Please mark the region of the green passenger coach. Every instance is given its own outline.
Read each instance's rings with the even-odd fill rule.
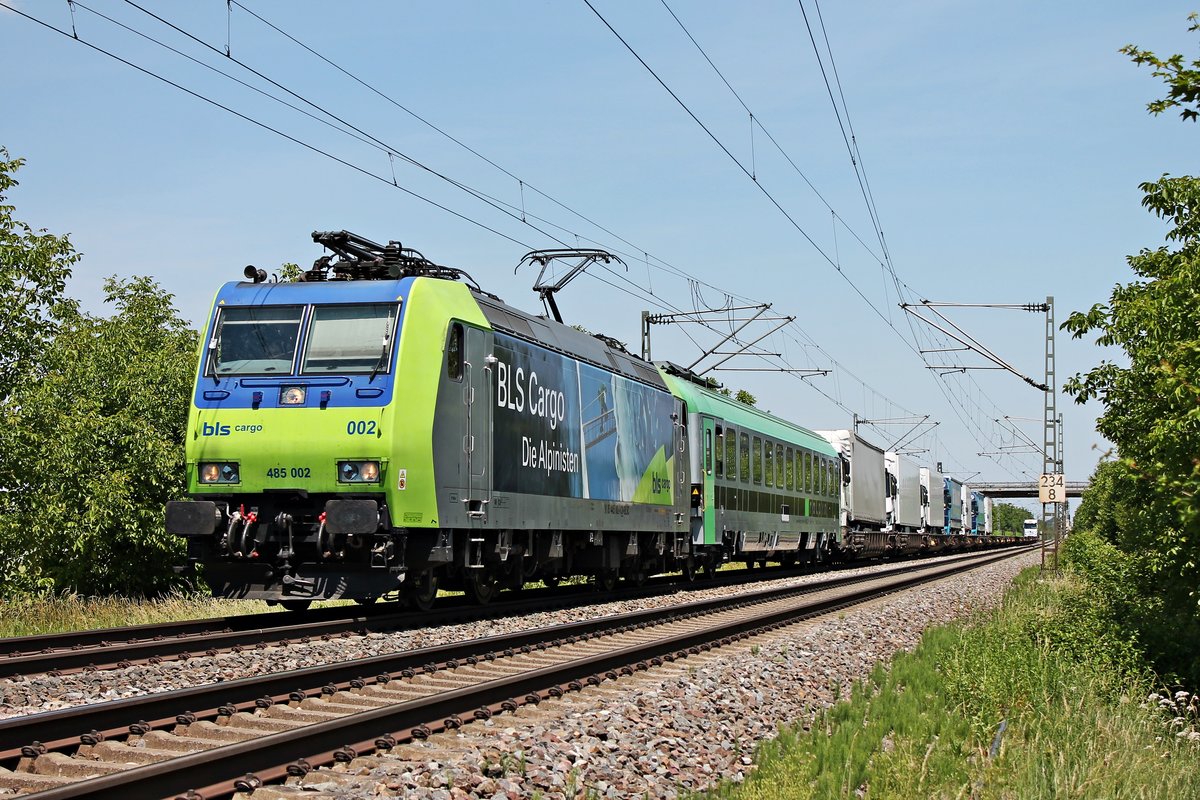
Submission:
[[[659,365],[669,388],[687,407],[691,447],[691,512],[693,543],[719,547],[724,557],[735,557],[752,563],[820,561],[838,531],[839,461],[831,445],[812,431],[773,416],[710,389],[704,381],[670,364]]]

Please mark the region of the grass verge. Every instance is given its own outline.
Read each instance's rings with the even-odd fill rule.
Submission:
[[[742,786],[723,786],[712,796],[742,800],[786,798],[1138,798],[1200,797],[1200,772],[1195,769],[1200,746],[1179,737],[1157,705],[1144,701],[1154,686],[1133,643],[1122,640],[1102,597],[1077,575],[1038,581],[1035,568],[1021,574],[999,608],[975,621],[929,630],[914,653],[899,655],[891,665],[879,665],[867,681],[852,688],[850,697],[817,718],[810,731],[788,730],[758,751],[759,768]]]
[[[0,600],[0,638],[82,630],[87,630],[174,621],[231,616],[283,610],[260,601],[215,599],[204,595],[173,594],[153,599],[133,599],[118,597],[89,597],[71,594]],[[347,601],[330,601],[316,605],[341,604]]]

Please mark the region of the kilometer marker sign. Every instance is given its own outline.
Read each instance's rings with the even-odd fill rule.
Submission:
[[[1064,473],[1045,473],[1040,476],[1039,483],[1039,500],[1042,504],[1063,503],[1067,502]]]

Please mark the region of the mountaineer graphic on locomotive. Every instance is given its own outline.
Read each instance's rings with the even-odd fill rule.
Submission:
[[[667,363],[654,365],[628,353],[617,341],[564,326],[549,295],[554,320],[521,312],[483,290],[462,270],[440,266],[394,241],[383,246],[344,231],[312,234],[337,257],[323,256],[295,282],[267,282],[265,272],[247,266],[244,280],[219,289],[202,340],[185,448],[190,499],[167,504],[167,531],[187,538],[189,564],[199,565],[215,596],[262,599],[301,609],[314,599],[351,598],[364,602],[397,595],[427,610],[440,589],[461,589],[477,602],[488,602],[502,589],[586,574],[602,588],[664,572],[711,573],[727,561],[792,563],[918,549],[908,541],[966,543],[963,533],[937,521],[902,530],[886,518],[855,520],[844,507],[858,469],[863,486],[885,485],[883,462],[858,465],[831,439],[722,396],[696,375]],[[544,265],[555,258],[613,259],[602,251],[536,251],[525,258]],[[921,485],[923,498],[943,489]]]

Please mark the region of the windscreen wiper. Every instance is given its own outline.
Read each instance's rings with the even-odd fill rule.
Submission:
[[[377,374],[385,365],[390,349],[388,346],[389,342],[389,337],[385,335],[381,345],[382,350],[379,358],[372,370],[369,377],[368,383],[372,383]]]

